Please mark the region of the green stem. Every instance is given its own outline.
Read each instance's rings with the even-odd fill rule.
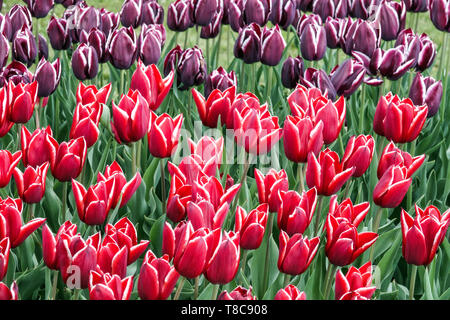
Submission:
[[[417,265],[412,265],[411,277],[410,281],[409,294],[409,298],[410,300],[414,300],[414,293],[416,277],[417,273],[417,269],[418,269]]]
[[[375,219],[372,226],[372,232],[377,233],[379,228],[383,211],[384,208],[380,207],[379,206],[376,214]],[[375,246],[373,245],[372,244],[369,257],[369,261],[373,261],[374,255],[374,250]]]
[[[332,283],[333,275],[335,274],[337,266],[334,266],[336,265],[330,263],[328,266],[327,270],[326,279],[326,285],[324,293],[325,293],[324,298],[324,299],[328,300],[329,298],[332,285]]]
[[[219,284],[214,284],[213,286],[213,290],[211,298],[211,300],[216,300],[217,298],[219,288]]]
[[[136,143],[134,143],[131,145],[132,161],[132,171],[133,175],[137,172],[136,159]]]
[[[439,79],[441,79],[443,78],[444,66],[444,62],[447,44],[447,32],[442,32],[443,36],[442,40],[441,55],[439,63],[439,72],[438,70]]]
[[[365,86],[364,83],[361,87],[362,93],[361,95],[362,97],[361,101],[362,105],[362,109],[360,113],[360,123],[359,132],[364,132],[365,126],[365,122],[366,116],[365,118],[366,110],[365,91]]]
[[[271,95],[271,82],[272,68],[270,66],[266,66],[267,73],[266,84],[266,101],[268,101]]]
[[[27,221],[29,221],[33,219],[34,217],[34,204],[28,204],[28,208],[26,217]]]
[[[351,190],[350,186],[353,185],[353,181],[355,180],[351,179],[347,181],[346,186],[344,192],[344,196],[342,200],[347,199],[349,196],[350,188]]]
[[[161,180],[161,185],[162,197],[161,202],[162,200],[163,214],[165,214],[166,208],[166,199],[165,180],[165,171],[164,158],[160,159]]]
[[[233,203],[231,207],[232,209],[231,213],[234,214],[236,210],[236,209],[239,199],[240,192],[243,187],[242,186],[246,179],[250,165],[250,162],[251,164],[253,158],[252,154],[249,153],[247,158],[247,154],[245,154],[244,159],[245,157],[245,161],[242,174],[241,176],[240,183],[241,187],[239,188],[233,201]]]
[[[299,181],[299,190],[301,194],[305,189],[304,179],[305,171],[304,173],[305,165],[302,163],[298,163],[297,169]]]
[[[184,283],[186,279],[185,277],[181,277],[180,282],[177,288],[174,298],[174,300],[178,300],[180,296]]]
[[[42,107],[43,98],[41,98],[40,97],[39,102],[36,106],[35,111],[34,109],[35,115],[35,123],[36,129],[39,129],[40,127],[40,111]]]
[[[267,241],[265,257],[264,269],[263,280],[263,286],[264,292],[267,290],[268,284],[269,262],[270,258],[270,249],[269,251],[270,245],[270,240],[272,232],[273,224],[275,213],[269,213],[269,220],[267,226]]]
[[[59,271],[55,270],[52,272],[54,273],[52,283],[51,300],[56,300],[57,283],[58,281],[58,272]]]
[[[68,182],[63,182],[63,186],[62,201],[62,207],[63,223],[66,221],[67,201],[68,186]]]
[[[208,61],[207,66],[207,71],[209,75],[210,63],[211,62],[210,55],[210,50],[209,46],[210,47],[209,43],[210,43],[209,39],[206,39],[206,60]]]
[[[409,210],[411,208],[412,204],[412,187],[409,187],[407,193],[407,210]],[[416,145],[416,140],[414,140],[411,142],[410,149],[410,153],[412,157],[414,157]]]
[[[183,49],[186,49],[187,48],[188,34],[188,30],[186,30],[185,33],[184,45]]]
[[[323,197],[322,195],[318,195],[318,202],[315,214],[316,215],[315,220],[315,234],[318,234],[319,232],[320,222],[322,205],[323,201]]]
[[[285,274],[284,277],[284,281],[283,288],[286,288],[289,284],[291,279],[291,275],[287,274]]]
[[[199,277],[201,276],[199,276],[195,278],[194,293],[194,300],[197,300],[198,296],[199,288]]]
[[[242,249],[241,269],[241,277],[240,282],[242,286],[242,284],[244,279],[243,278],[245,274],[246,263],[248,254],[248,250],[246,250]]]

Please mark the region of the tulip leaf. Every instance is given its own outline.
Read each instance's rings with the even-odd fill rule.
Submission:
[[[31,299],[34,293],[40,286],[45,284],[45,267],[42,261],[39,266],[30,271],[26,271],[19,276],[16,280],[17,284],[20,289],[19,290],[20,300],[26,300]]]
[[[395,270],[394,265],[395,267],[401,255],[401,247],[402,235],[399,229],[395,239],[392,243],[392,245],[390,249],[386,251],[376,267],[379,268],[381,279],[380,286],[382,290],[390,280]]]
[[[151,228],[149,236],[152,249],[156,256],[162,256],[162,252],[163,232],[164,224],[166,219],[166,215],[163,215],[157,219],[153,224]]]
[[[429,274],[428,267],[425,267],[424,278],[424,295],[423,297],[427,300],[434,300],[434,297],[432,292],[430,279]]]
[[[428,180],[426,194],[426,200],[429,201],[433,202],[436,198],[437,188],[436,177],[436,173],[433,169]]]
[[[208,283],[207,285],[198,296],[198,300],[209,300],[211,299],[214,287],[215,286],[211,283]]]

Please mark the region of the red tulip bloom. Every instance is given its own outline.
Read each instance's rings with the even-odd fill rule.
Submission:
[[[249,250],[253,250],[259,248],[262,242],[266,227],[267,223],[268,213],[268,204],[265,203],[260,205],[256,208],[248,213],[241,207],[237,206],[235,217],[235,232],[240,232],[240,245],[242,249]]]
[[[368,202],[361,203],[357,205],[353,205],[353,204],[350,198],[345,199],[339,204],[337,201],[337,195],[333,195],[330,200],[329,210],[329,214],[333,216],[339,221],[345,220],[352,224],[357,228],[369,211],[370,207],[370,203]]]
[[[428,111],[427,105],[419,106],[415,106],[409,98],[401,100],[397,95],[393,95],[389,92],[386,96],[382,96],[379,101],[376,108],[373,125],[375,133],[384,136],[389,140],[391,140],[396,143],[401,143],[412,142],[417,138],[425,123]]]
[[[197,155],[201,158],[204,163],[210,163],[213,167],[216,163],[219,168],[222,161],[224,138],[223,140],[223,136],[216,140],[213,138],[208,136],[204,136],[196,143],[189,138],[188,141],[191,153]],[[215,169],[213,174],[215,176]]]
[[[309,153],[308,158],[308,163],[306,173],[306,181],[309,188],[316,187],[318,194],[328,196],[332,195],[338,192],[348,179],[353,175],[355,168],[353,167],[346,169],[344,169],[337,153],[327,148],[319,154],[318,159],[313,153]]]
[[[18,151],[13,154],[9,153],[11,152],[7,150],[0,150],[0,188],[3,188],[8,185],[11,179],[11,177],[15,169],[22,157],[22,152]]]
[[[287,175],[284,169],[283,169],[278,172],[274,169],[270,169],[266,175],[262,174],[256,167],[254,173],[258,192],[259,204],[268,203],[269,205],[269,212],[278,212],[282,202],[282,192],[286,192],[288,190],[289,186]]]
[[[9,238],[3,238],[0,242],[0,281],[6,276],[8,267],[9,258],[11,246],[10,247],[10,242]]]
[[[301,234],[295,234],[290,238],[287,233],[281,230],[279,240],[280,245],[278,263],[278,268],[281,272],[292,275],[299,275],[306,271],[316,254],[319,246],[319,237],[314,238],[309,240],[309,239]]]
[[[44,129],[37,129],[31,134],[25,126],[22,125],[21,138],[22,161],[25,167],[28,166],[36,167],[41,165],[50,160],[50,149],[47,143],[47,136],[52,136],[52,131],[49,125]]]
[[[212,128],[217,128],[218,124],[218,120],[220,116],[220,118],[222,127],[225,123],[226,125],[227,120],[230,115],[231,106],[235,98],[236,93],[236,89],[235,85],[222,91],[218,89],[214,89],[206,99],[203,95],[194,88],[191,91],[198,110],[199,115],[202,122],[205,126]]]
[[[374,203],[381,207],[386,208],[393,208],[397,207],[401,203],[409,188],[412,182],[412,178],[408,177],[408,171],[406,167],[399,165],[391,165],[384,173],[378,182],[374,189],[373,193],[373,197]]]
[[[61,260],[60,256],[62,252],[62,241],[65,239],[70,239],[76,235],[77,229],[77,225],[70,222],[71,221],[67,221],[62,225],[61,225],[56,235],[54,236],[49,228],[46,224],[43,226],[42,233],[42,244],[43,258],[44,262],[48,268],[55,270],[59,270],[59,261]]]
[[[256,95],[250,92],[246,93],[240,93],[235,96],[230,108],[230,110],[227,117],[226,124],[227,129],[234,129],[234,110],[236,110],[240,113],[244,109],[248,108],[258,110],[261,114],[267,110],[267,104],[261,105],[259,100]]]
[[[379,161],[377,171],[377,176],[379,180],[387,170],[393,165],[398,165],[406,167],[407,171],[406,175],[409,179],[419,168],[423,163],[426,156],[424,155],[413,157],[407,152],[403,151],[396,147],[392,140],[384,149]]]
[[[71,139],[75,139],[80,137],[84,137],[88,148],[95,144],[98,138],[100,132],[98,127],[103,110],[103,104],[96,102],[92,102],[94,103],[84,105],[80,103],[76,106],[72,122],[69,138]]]
[[[179,114],[174,120],[166,113],[159,116],[151,112],[149,129],[147,134],[149,143],[148,142],[150,152],[154,157],[163,158],[171,157],[172,154],[176,151],[183,121],[183,114]]]
[[[6,135],[12,127],[15,123],[11,121],[9,119],[9,110],[8,93],[7,86],[3,86],[5,87],[0,88],[0,137],[2,137]],[[1,83],[1,78],[0,81]]]
[[[439,246],[443,241],[450,223],[450,209],[443,213],[442,216],[437,208],[433,206],[428,206],[424,211],[416,205],[415,208],[416,216],[414,220],[406,211],[402,209],[401,218],[402,235],[403,239],[402,252],[406,262],[410,264],[427,266],[432,262]]]
[[[43,197],[45,193],[46,178],[47,172],[49,166],[49,162],[45,162],[42,166],[37,167],[36,169],[30,166],[26,167],[24,173],[16,167],[14,170],[14,177],[16,184],[19,196],[24,202],[29,203],[39,203]]]
[[[146,254],[140,270],[138,285],[138,293],[140,298],[144,300],[164,300],[168,298],[172,292],[180,275],[179,274],[174,267],[169,264],[169,258],[166,254],[162,258],[157,258],[150,249]]]
[[[7,198],[3,200],[0,198],[0,239],[10,238],[11,248],[15,248],[24,242],[28,236],[29,236],[45,222],[46,218],[36,218],[24,224],[22,221],[22,203],[21,199],[15,199]]]
[[[355,170],[352,177],[360,177],[365,173],[369,166],[372,160],[374,148],[374,139],[369,135],[361,135],[357,136],[352,136],[348,141],[342,161],[343,170],[354,167]]]
[[[165,222],[164,225],[163,230],[162,251],[163,254],[168,256],[169,260],[170,261],[171,261],[174,255],[175,251],[175,243],[176,239],[175,238],[176,236],[174,231],[171,226],[168,222]],[[184,223],[182,220],[177,226],[177,227]]]
[[[81,104],[85,105],[97,102],[100,104],[105,104],[108,100],[111,90],[111,83],[110,83],[99,89],[94,85],[87,86],[80,82],[77,88],[76,97],[77,104]]]
[[[200,156],[196,154],[192,154],[183,158],[178,166],[175,165],[169,161],[168,164],[168,168],[169,172],[172,177],[176,175],[182,178],[185,183],[192,185],[196,182],[201,180],[203,177],[208,178],[213,177],[216,175],[218,167],[218,160],[216,157],[212,158],[207,161],[203,160]]]
[[[111,241],[111,242],[99,244],[96,248],[97,256],[97,263],[98,267],[102,272],[117,275],[121,278],[126,278],[126,273],[128,257],[128,251],[126,246],[121,247],[115,242]]]
[[[38,85],[37,81],[30,83],[26,84],[22,82],[16,85],[11,81],[8,84],[9,116],[9,120],[15,123],[25,123],[29,121],[33,114],[34,108],[37,103],[39,99],[37,95],[38,91]]]
[[[325,251],[330,263],[339,266],[349,265],[359,256],[372,245],[373,245],[378,237],[377,233],[369,232],[358,233],[356,227],[346,219],[338,219],[333,216],[334,215],[328,214],[325,226],[327,234],[327,242],[325,247]]]
[[[274,300],[306,300],[306,294],[293,285],[289,285],[284,288],[280,289],[277,293],[274,298]]]
[[[341,270],[338,270],[336,274],[335,287],[335,300],[369,300],[372,296],[376,290],[376,286],[371,286],[372,282],[372,266],[370,261],[369,261],[358,269],[353,266],[351,266],[345,276],[343,274]]]
[[[168,218],[175,223],[178,223],[186,217],[186,206],[188,202],[192,200],[192,185],[186,183],[186,180],[181,177],[177,175],[173,175],[171,180],[171,184],[167,201],[167,209],[166,213]]]
[[[4,301],[11,300],[18,300],[18,287],[16,281],[13,281],[13,282],[10,288],[9,288],[2,282],[0,282],[0,300],[6,300]]]
[[[196,202],[191,201],[187,203],[186,210],[188,218],[195,230],[205,227],[209,229],[213,230],[217,228],[221,228],[225,219],[229,209],[229,205],[225,202],[216,210],[210,202],[205,200],[200,200],[202,201]]]
[[[48,148],[50,152],[50,157],[51,171],[53,176],[60,181],[65,182],[76,178],[80,175],[86,159],[87,147],[85,139],[82,137],[58,144],[58,143],[51,135],[47,135],[46,139]]]
[[[92,271],[90,275],[89,284],[89,294],[90,300],[129,300],[133,287],[133,276],[125,277],[127,278],[122,279],[117,275],[112,275],[108,273],[104,273]]]
[[[247,289],[243,287],[239,286],[233,290],[229,293],[225,290],[218,296],[217,300],[256,300],[256,297],[252,295],[252,288]]]

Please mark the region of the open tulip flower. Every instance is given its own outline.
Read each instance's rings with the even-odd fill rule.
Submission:
[[[47,144],[47,136],[52,136],[52,131],[49,125],[44,129],[37,129],[32,133],[29,132],[27,128],[23,125],[21,132],[21,141],[22,161],[25,166],[30,166],[34,167],[39,166],[50,160],[50,150]]]
[[[96,102],[100,104],[106,104],[110,95],[111,91],[111,83],[110,83],[99,89],[94,85],[90,85],[86,86],[83,82],[79,82],[76,93],[76,98],[77,104],[87,105]]]
[[[407,192],[412,182],[412,178],[408,176],[408,168],[400,164],[401,165],[391,165],[383,174],[376,185],[373,191],[373,197],[374,203],[381,207],[386,208],[393,208],[397,207],[401,203]]]
[[[16,183],[19,196],[24,202],[29,203],[39,203],[43,197],[45,193],[46,177],[49,166],[49,162],[47,162],[42,165],[36,168],[36,169],[30,166],[26,167],[24,174],[19,168],[15,168],[13,173],[14,177]]]
[[[269,204],[269,211],[274,213],[278,211],[282,203],[282,193],[287,191],[289,187],[288,179],[285,170],[281,170],[277,172],[276,170],[272,169],[264,175],[262,172],[255,168],[254,174],[258,192],[258,198],[260,204],[267,203]]]
[[[306,300],[306,294],[293,285],[289,285],[284,288],[280,289],[277,293],[274,298],[274,300]]]
[[[372,160],[374,148],[375,143],[373,137],[369,135],[361,135],[357,136],[352,136],[349,140],[346,147],[342,161],[343,168],[345,169],[354,167],[355,170],[352,177],[359,177],[363,175],[369,167]]]
[[[359,268],[356,268],[353,266],[350,267],[345,276],[344,275],[341,270],[338,270],[336,274],[335,287],[335,300],[369,300],[373,295],[377,287],[371,285],[372,283],[372,265],[370,261],[365,264]]]
[[[369,202],[361,203],[357,205],[353,205],[353,204],[350,198],[347,198],[339,204],[337,200],[337,196],[333,195],[330,200],[329,210],[329,214],[334,216],[338,221],[342,220],[346,220],[350,223],[357,227],[358,227],[368,213],[370,208]]]
[[[87,105],[77,104],[75,110],[69,137],[71,139],[75,139],[81,137],[85,138],[87,149],[94,145],[98,138],[100,131],[98,127],[103,110],[103,104],[98,104],[100,102],[96,101],[92,103]]]
[[[167,114],[163,114],[159,116],[152,112],[151,111],[149,129],[147,135],[149,143],[149,151],[154,157],[163,158],[171,157],[176,150],[181,131],[181,127],[183,122],[183,115],[181,114],[173,119]]]
[[[77,235],[77,225],[70,222],[71,221],[67,221],[61,225],[54,236],[50,229],[45,223],[42,230],[42,253],[44,262],[48,268],[55,270],[59,270],[59,261],[62,261],[62,257],[64,245],[63,240],[69,240]]]
[[[112,275],[108,273],[99,272],[91,271],[89,282],[89,296],[90,300],[129,300],[133,287],[133,276],[125,277],[127,278],[122,279],[117,275]]]
[[[32,117],[35,106],[38,102],[38,82],[36,81],[28,84],[20,83],[16,85],[11,81],[8,84],[8,93],[9,109],[8,114],[9,116],[9,120],[15,123],[27,123],[30,119]]]

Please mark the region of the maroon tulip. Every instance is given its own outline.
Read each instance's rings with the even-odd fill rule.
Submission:
[[[161,51],[164,44],[165,36],[165,30],[163,25],[143,25],[139,39],[138,38],[139,57],[144,64],[144,65],[157,64],[159,60],[161,55]]]
[[[13,281],[13,282],[10,288],[9,288],[2,282],[0,282],[0,300],[18,300],[18,295],[19,295],[18,291],[18,287],[16,281]],[[1,10],[1,5],[0,8]]]
[[[353,175],[353,177],[360,177],[365,173],[369,166],[372,160],[374,148],[374,140],[372,136],[368,135],[360,135],[358,136],[352,136],[349,140],[346,147],[342,161],[342,165],[344,170],[351,168],[355,168]]]
[[[408,264],[421,265],[427,266],[432,262],[439,246],[443,242],[445,235],[450,223],[450,210],[448,210],[441,215],[441,214],[437,208],[431,205],[423,210],[415,204],[416,216],[414,220],[406,211],[402,209],[401,218],[402,235],[403,239],[402,246],[402,254]]]
[[[14,60],[8,65],[4,68],[2,72],[0,72],[0,85],[6,87],[8,82],[10,81],[17,85],[21,82],[26,83],[26,84],[32,82],[33,75],[28,69],[25,65],[18,61]]]
[[[372,265],[370,261],[369,261],[358,269],[353,266],[350,267],[345,276],[340,269],[336,274],[335,285],[335,300],[369,300],[372,296],[376,290],[376,286],[371,286],[372,282]]]
[[[16,86],[11,80],[8,84],[9,108],[9,120],[15,123],[25,123],[29,121],[33,114],[34,108],[38,101],[38,85],[37,81],[33,81],[32,83],[28,84],[20,83]]]
[[[299,85],[303,86],[308,89],[314,89],[318,91],[322,95],[332,101],[336,101],[337,95],[336,90],[330,78],[326,72],[322,69],[307,68],[304,72],[304,74],[300,76],[299,81]],[[329,127],[325,125],[325,129]]]
[[[100,14],[101,24],[101,29],[107,38],[108,38],[112,31],[116,29],[118,27],[120,16],[119,18],[119,13],[109,11],[104,8],[101,8],[99,14]]]
[[[204,93],[206,98],[208,98],[215,88],[223,92],[229,88],[237,85],[237,79],[234,71],[227,73],[225,69],[221,66],[217,69],[212,71],[206,78],[204,89]]]
[[[337,66],[331,71],[330,75],[330,79],[332,83],[335,88],[338,95],[343,95],[344,97],[348,97],[352,95],[359,87],[363,82],[366,71],[364,67],[361,63],[354,59],[347,59],[341,64]]]
[[[9,238],[5,237],[7,238],[3,238],[0,242],[0,281],[6,276],[8,267],[10,251],[11,247]]]
[[[189,0],[176,0],[170,4],[168,8],[167,19],[167,24],[169,29],[177,32],[181,32],[186,30],[194,25],[194,23],[191,18],[191,12],[192,8]]]
[[[12,28],[10,16],[8,14],[2,15],[0,12],[0,33],[4,35],[8,41],[11,41],[12,39]]]
[[[37,129],[31,134],[24,125],[21,132],[21,141],[22,161],[25,167],[29,166],[34,167],[41,166],[46,162],[50,160],[50,151],[46,141],[48,136],[52,136],[52,131],[49,125],[44,129]]]
[[[0,159],[1,163],[0,168],[0,188],[3,188],[7,186],[15,169],[22,157],[22,152],[18,151],[13,154],[11,154],[9,150],[0,150]]]
[[[381,207],[386,208],[394,208],[398,206],[402,201],[407,192],[412,180],[408,175],[408,169],[401,165],[391,165],[383,174],[374,189],[373,193],[373,197],[374,203]]]
[[[51,95],[56,89],[59,84],[61,73],[61,67],[59,57],[52,63],[49,62],[42,58],[39,63],[36,69],[34,77],[34,81],[37,81],[38,85],[38,97],[47,97]]]
[[[49,12],[53,7],[54,5],[54,1],[52,0],[27,0],[24,2],[26,2],[31,13],[33,17],[40,18],[46,17]]]
[[[122,28],[114,30],[109,37],[106,46],[109,57],[111,62],[115,68],[120,69],[126,69],[130,68],[135,61],[137,56],[137,46],[135,33],[132,27],[128,28],[122,27]]]
[[[205,80],[207,73],[206,62],[201,49],[199,47],[195,46],[196,47],[187,49],[182,52],[178,61],[177,70],[177,74],[178,84],[181,84],[180,90],[185,90],[193,86],[201,85]]]
[[[191,0],[191,18],[194,23],[200,26],[206,26],[212,21],[214,14],[217,10],[218,4],[218,0]]]
[[[261,38],[262,53],[261,54],[261,63],[266,65],[273,66],[277,65],[280,61],[283,53],[286,46],[286,43],[282,35],[278,25],[274,26],[276,27],[270,28],[264,27]]]
[[[174,120],[166,113],[159,116],[151,112],[147,137],[149,142],[149,151],[154,157],[163,158],[171,157],[176,150],[177,147],[183,121],[183,114],[179,114]]]
[[[293,285],[289,285],[284,288],[280,289],[277,293],[274,298],[274,300],[306,300],[306,294]]]
[[[129,300],[130,296],[132,292],[133,284],[133,276],[131,276],[121,279],[118,275],[94,271],[92,271],[90,275],[89,282],[89,296],[90,300]]]
[[[450,32],[450,18],[448,13],[449,11],[449,0],[430,0],[429,2],[430,18],[434,25],[438,30],[446,32]]]
[[[143,1],[141,0],[125,0],[122,6],[120,13],[120,20],[122,25],[127,28],[130,27],[137,28],[141,23],[141,18]]]
[[[371,58],[375,50],[379,47],[381,38],[379,30],[375,28],[372,22],[362,20],[358,19],[352,23],[343,37],[344,39],[344,44],[343,48],[346,53],[350,55],[354,51],[360,52]]]
[[[108,100],[111,90],[111,83],[110,83],[99,89],[94,85],[85,86],[81,81],[77,88],[76,96],[76,100],[77,104],[89,105],[95,102],[102,104],[106,104]]]
[[[95,78],[98,72],[98,66],[99,62],[97,52],[94,47],[92,47],[85,43],[81,43],[75,51],[72,56],[72,69],[76,77],[80,80],[91,79]]]
[[[7,62],[9,57],[9,52],[10,48],[8,39],[2,34],[0,32],[0,69],[3,69]]]
[[[424,12],[428,11],[429,7],[428,8],[429,4],[427,0],[404,0],[405,6],[407,11],[410,12]]]
[[[279,25],[282,29],[287,30],[294,20],[295,16],[295,11],[296,5],[294,0],[272,0],[272,7],[268,19],[275,25]]]
[[[414,105],[428,105],[428,111],[427,118],[434,116],[439,110],[443,93],[443,86],[441,80],[437,81],[433,78],[431,76],[425,77],[419,72],[418,72],[412,81],[409,93],[409,97]]]
[[[290,238],[287,233],[281,230],[279,240],[280,244],[278,262],[278,268],[281,272],[295,276],[303,273],[308,268],[316,254],[319,246],[319,237],[314,238],[309,240],[308,238],[299,233],[295,234]]]
[[[339,204],[337,201],[337,195],[333,195],[330,200],[329,211],[329,215],[332,215],[338,222],[342,220],[346,220],[347,221],[356,227],[360,226],[359,225],[367,214],[369,212],[370,206],[369,202],[361,203],[357,205],[353,205],[353,204],[350,198],[347,198]]]
[[[294,58],[290,56],[284,61],[281,72],[281,81],[284,87],[291,89],[295,88],[298,82],[300,77],[304,71],[304,66],[302,58],[298,56]]]
[[[420,42],[420,50],[418,54],[417,60],[417,64],[415,66],[417,71],[421,71],[422,72],[429,68],[432,64],[435,58],[437,52],[436,47],[436,46],[433,41],[429,38],[427,34],[423,33],[424,34],[421,34],[419,38]]]
[[[214,14],[212,19],[210,23],[207,25],[202,27],[201,30],[200,34],[200,38],[205,39],[209,39],[214,38],[218,35],[220,31],[223,14],[223,9],[219,6]]]
[[[38,49],[36,45],[36,40],[33,34],[29,28],[25,25],[19,30],[18,30],[14,37],[12,44],[12,55],[13,59],[23,63],[27,65],[28,67],[32,65],[36,58],[38,54]]]
[[[256,208],[248,213],[241,207],[239,205],[236,210],[235,221],[235,232],[240,232],[240,245],[242,249],[247,250],[253,250],[259,248],[262,242],[266,227],[268,215],[268,204],[265,203],[260,205]]]
[[[327,46],[327,41],[325,28],[318,24],[310,23],[305,25],[301,34],[300,35],[300,47],[301,53],[303,58],[310,61],[314,61],[321,60],[324,56],[326,52]]]
[[[255,0],[248,0],[244,1],[243,8],[244,9],[243,16],[244,20],[247,25],[254,23],[258,24],[259,26],[263,26],[267,23],[272,6],[271,1],[267,0],[261,0],[263,1]]]
[[[106,45],[107,39],[105,34],[100,29],[94,28],[88,33],[83,31],[80,36],[80,42],[86,44],[89,48],[93,48],[97,54],[98,63],[104,63],[108,61],[109,57],[106,51]]]
[[[375,18],[379,20],[380,25],[381,37],[383,40],[388,41],[396,39],[399,32],[403,30],[405,26],[406,18],[406,8],[404,2],[399,2],[382,0],[376,13]]]
[[[47,172],[49,166],[49,161],[40,166],[35,169],[30,166],[26,167],[24,173],[16,167],[13,172],[19,196],[24,202],[29,203],[39,203],[43,197],[45,193],[46,178]]]
[[[165,255],[161,258],[157,258],[150,249],[146,254],[142,265],[140,271],[138,283],[138,293],[140,298],[144,300],[164,300],[168,298],[172,292],[180,275],[179,274],[174,267],[169,264],[169,259],[167,255]]]
[[[217,300],[256,300],[256,297],[252,295],[252,286],[248,289],[238,286],[233,290],[229,293],[225,290],[218,296]]]
[[[375,13],[376,10],[381,1],[382,0],[354,0],[349,3],[350,9],[350,13],[352,17],[356,17],[361,19],[366,20]]]
[[[32,18],[31,13],[27,7],[23,5],[21,5],[15,4],[17,5],[12,6],[8,14],[11,24],[11,36],[10,40],[13,40],[13,37],[15,37],[16,33],[21,30],[25,24],[25,28],[29,28],[31,31],[32,27]]]
[[[396,147],[392,140],[384,149],[381,155],[378,163],[377,174],[379,180],[387,170],[393,165],[399,165],[405,167],[407,170],[406,177],[408,178],[412,176],[420,167],[423,163],[425,159],[425,155],[413,157],[407,152],[403,151]]]
[[[142,24],[148,24],[146,25],[157,24],[163,24],[164,20],[164,10],[163,6],[156,1],[144,1],[141,14]]]
[[[241,59],[248,64],[250,64],[261,61],[262,51],[262,44],[261,40],[262,32],[261,28],[257,23],[253,23],[245,27],[240,30],[234,46],[234,54],[236,58]]]
[[[103,109],[103,104],[99,104],[98,102],[93,102],[93,103],[86,105],[80,103],[76,106],[72,122],[72,124],[69,136],[70,139],[75,139],[83,136],[86,142],[87,148],[89,148],[94,145],[98,138],[99,134],[99,129],[98,127],[102,113]]]
[[[101,22],[100,11],[96,8],[92,6],[87,6],[84,2],[79,2],[74,8],[73,6],[74,11],[74,15],[70,18],[75,20],[76,25],[76,29],[72,33],[72,41],[79,42],[79,38],[82,31],[89,33],[91,29],[96,28],[100,28]],[[67,15],[68,10],[64,11]]]
[[[63,18],[56,18],[52,16],[49,22],[47,29],[47,34],[51,45],[54,50],[66,50],[70,47],[71,43],[71,39],[68,26],[68,21]]]

